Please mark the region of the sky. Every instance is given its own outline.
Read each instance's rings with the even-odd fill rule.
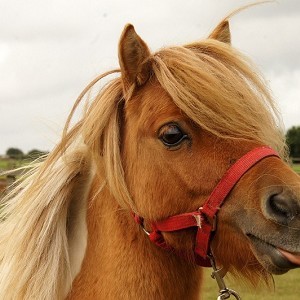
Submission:
[[[241,0],[125,0],[51,0],[47,1],[33,0],[0,0],[0,154],[4,154],[9,147],[19,148],[25,153],[33,149],[48,151],[52,149],[59,138],[65,121],[77,97],[87,84],[98,75],[108,70],[118,68],[118,58],[117,49],[119,38],[125,24],[132,23],[138,33],[153,51],[167,45],[179,45],[207,37],[222,18],[235,9],[253,2]],[[245,10],[234,16],[230,22],[233,46],[249,56],[257,65],[267,80],[280,109],[286,129],[300,124],[300,0],[278,0],[278,1],[259,5]]]

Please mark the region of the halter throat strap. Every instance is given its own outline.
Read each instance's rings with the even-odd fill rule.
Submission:
[[[151,232],[147,232],[144,228],[144,219],[141,217],[133,213],[134,220],[141,225],[153,243],[162,248],[169,251],[175,251],[172,247],[165,242],[162,232],[171,232],[185,229],[195,227],[197,231],[194,251],[195,257],[195,263],[198,265],[207,267],[211,266],[211,264],[208,256],[209,252],[209,244],[213,233],[216,229],[217,213],[228,195],[233,188],[240,179],[247,171],[264,158],[272,156],[279,157],[279,155],[272,149],[266,146],[262,146],[251,150],[234,163],[225,173],[203,205],[197,210],[192,212],[175,215],[162,220],[151,222]],[[179,254],[184,256],[184,254],[180,253]]]

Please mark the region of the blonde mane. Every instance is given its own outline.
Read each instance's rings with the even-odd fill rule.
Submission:
[[[162,50],[153,57],[153,66],[155,74],[160,83],[171,96],[176,105],[191,119],[202,128],[221,138],[249,140],[268,145],[277,150],[282,157],[286,157],[286,146],[284,140],[284,132],[279,114],[266,83],[250,61],[240,53],[229,45],[212,39],[208,39],[201,42],[191,44],[184,47],[176,47]]]
[[[74,250],[70,243],[72,228],[72,207],[82,201],[82,211],[88,198],[91,181],[100,174],[105,180],[102,184],[107,184],[111,192],[122,207],[129,207],[134,211],[134,206],[125,183],[120,151],[120,129],[122,118],[124,99],[130,100],[134,96],[137,87],[133,85],[127,95],[123,95],[121,78],[112,79],[86,108],[82,117],[75,125],[68,128],[75,110],[93,84],[119,70],[106,73],[98,77],[85,89],[76,102],[68,119],[61,141],[47,158],[33,169],[20,185],[1,202],[0,245],[0,299],[61,299],[65,297],[80,266],[74,267],[71,257]],[[278,151],[282,157],[286,158],[286,148],[279,115],[265,82],[251,63],[245,57],[228,45],[211,39],[201,41],[184,46],[163,49],[149,57],[149,61],[152,71],[152,77],[148,80],[157,80],[168,93],[181,111],[202,128],[221,138],[232,139],[249,140],[268,145]]]

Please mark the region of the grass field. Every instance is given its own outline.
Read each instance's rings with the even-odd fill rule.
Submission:
[[[11,170],[20,167],[29,162],[28,160],[24,160],[8,159],[0,159],[0,173],[4,171]]]
[[[295,164],[294,163],[293,168],[296,172],[300,174],[300,164]]]
[[[232,280],[227,279],[227,275],[225,278],[225,281],[228,287],[238,292],[243,300],[296,300],[300,300],[300,269],[295,269],[297,270],[292,270],[287,273],[283,275],[278,276],[274,276],[275,284],[275,288],[248,288]],[[218,294],[218,287],[216,281],[210,277],[211,271],[210,269],[205,269],[205,275],[203,287],[203,292],[200,299],[207,300],[216,299]]]
[[[5,175],[1,175],[2,172],[18,168],[23,166],[31,162],[31,160],[27,159],[0,159],[0,179],[5,178]]]

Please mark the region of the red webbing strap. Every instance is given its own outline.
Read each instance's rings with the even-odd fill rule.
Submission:
[[[213,220],[225,199],[242,176],[251,168],[257,163],[266,157],[275,156],[279,155],[272,149],[268,147],[264,146],[256,148],[247,153],[238,160],[229,168],[212,192],[211,194],[204,204],[201,209],[201,213],[206,217],[206,221],[202,228],[197,231],[195,253],[199,255],[204,258],[207,256],[209,248],[209,244],[211,236],[212,228],[211,224]]]
[[[210,196],[203,206],[202,211],[208,218],[213,218],[216,213],[219,209],[222,203],[235,185],[242,176],[253,166],[258,162],[263,159],[270,156],[278,156],[278,154],[272,149],[268,147],[265,146],[256,148],[247,153],[238,160],[229,168],[217,185],[214,189]]]
[[[201,212],[199,211],[195,211],[197,212],[185,213],[181,214],[169,217],[169,218],[159,221],[152,223],[152,227],[153,227],[157,230],[164,232],[166,232],[175,231],[192,227],[195,227],[201,224],[202,220],[201,219]]]
[[[222,204],[239,179],[253,166],[262,159],[272,156],[279,156],[273,149],[263,146],[254,149],[247,153],[238,160],[227,171],[214,189],[209,197],[201,208],[194,212],[180,214],[158,221],[151,223],[152,228],[152,232],[149,233],[150,240],[158,246],[169,251],[174,249],[166,243],[161,232],[168,232],[180,230],[192,227],[198,227],[194,252],[195,252],[195,260],[198,265],[203,266],[210,266],[210,262],[207,256],[209,249],[209,245],[211,234],[214,229],[214,224],[216,215]],[[133,213],[135,221],[143,227],[143,219]]]

